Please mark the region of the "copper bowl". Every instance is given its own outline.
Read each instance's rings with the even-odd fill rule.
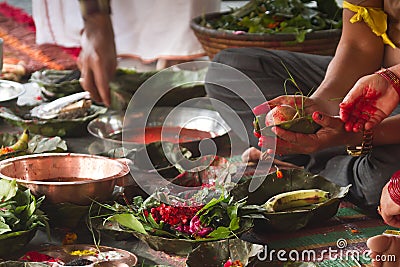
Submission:
[[[129,168],[127,164],[122,161],[105,157],[85,154],[63,153],[45,153],[42,154],[22,156],[0,161],[0,178],[7,179],[15,179],[20,184],[30,189],[34,195],[39,196],[45,195],[45,201],[53,204],[64,203],[70,203],[78,205],[88,205],[94,200],[101,202],[111,200],[115,186],[123,181],[129,173]]]

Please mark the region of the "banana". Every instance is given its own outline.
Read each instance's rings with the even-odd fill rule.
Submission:
[[[17,142],[10,146],[0,148],[0,155],[2,155],[13,152],[19,151],[23,151],[27,150],[28,146],[29,136],[29,130],[27,129],[25,129],[17,141]]]
[[[325,201],[329,200],[329,192],[323,190],[317,189],[306,189],[302,190],[298,190],[287,192],[282,193],[272,197],[262,206],[269,212],[277,212],[297,209],[302,207],[305,208],[309,207],[313,205],[324,203]]]

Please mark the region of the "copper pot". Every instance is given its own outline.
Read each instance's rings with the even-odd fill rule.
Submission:
[[[45,201],[55,204],[67,202],[79,205],[89,205],[93,200],[102,201],[111,200],[115,185],[119,185],[126,177],[129,173],[129,168],[127,164],[118,160],[105,157],[85,154],[65,153],[45,153],[41,154],[22,156],[0,161],[0,178],[7,179],[15,179],[20,184],[30,189],[34,195],[38,196],[45,195]]]

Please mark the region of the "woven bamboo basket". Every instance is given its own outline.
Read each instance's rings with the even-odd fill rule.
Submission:
[[[227,31],[211,29],[200,25],[200,24],[203,19],[208,20],[218,19],[218,18],[227,13],[228,12],[216,12],[197,17],[191,20],[190,25],[196,36],[200,42],[203,48],[211,59],[220,51],[227,48],[248,47],[260,47],[268,49],[285,50],[313,54],[333,56],[336,50],[337,45],[341,36],[341,30],[339,29],[322,30],[308,33],[303,43],[297,43],[294,34],[262,34],[252,33],[236,34],[231,31]]]

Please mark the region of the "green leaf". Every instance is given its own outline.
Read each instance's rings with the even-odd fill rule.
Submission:
[[[5,221],[0,221],[0,235],[8,232],[11,232],[12,230],[9,226],[9,225],[4,222]]]
[[[231,230],[227,227],[220,226],[215,230],[211,232],[208,236],[213,237],[211,238],[222,239],[229,237],[231,234]]]
[[[141,222],[132,214],[116,214],[107,218],[106,220],[115,221],[119,223],[121,225],[128,228],[141,233],[146,234],[147,234]]]
[[[66,142],[59,137],[58,136],[52,137],[45,137],[38,135],[34,135],[28,143],[28,153],[34,153],[55,152],[62,152],[67,151],[67,147]]]
[[[230,223],[229,228],[231,231],[235,231],[239,229],[240,227],[240,218],[236,217],[232,219]]]
[[[338,6],[336,1],[334,0],[316,0],[318,7],[319,10],[325,13],[329,16],[330,19],[336,18],[336,19],[341,17],[341,8]]]
[[[11,180],[0,179],[0,201],[6,201],[14,197],[15,196],[18,189],[18,184],[17,186],[16,180]]]
[[[160,229],[160,225],[155,221],[152,215],[152,214],[149,213],[148,218],[147,216],[147,220],[150,224],[152,228],[155,228]]]

